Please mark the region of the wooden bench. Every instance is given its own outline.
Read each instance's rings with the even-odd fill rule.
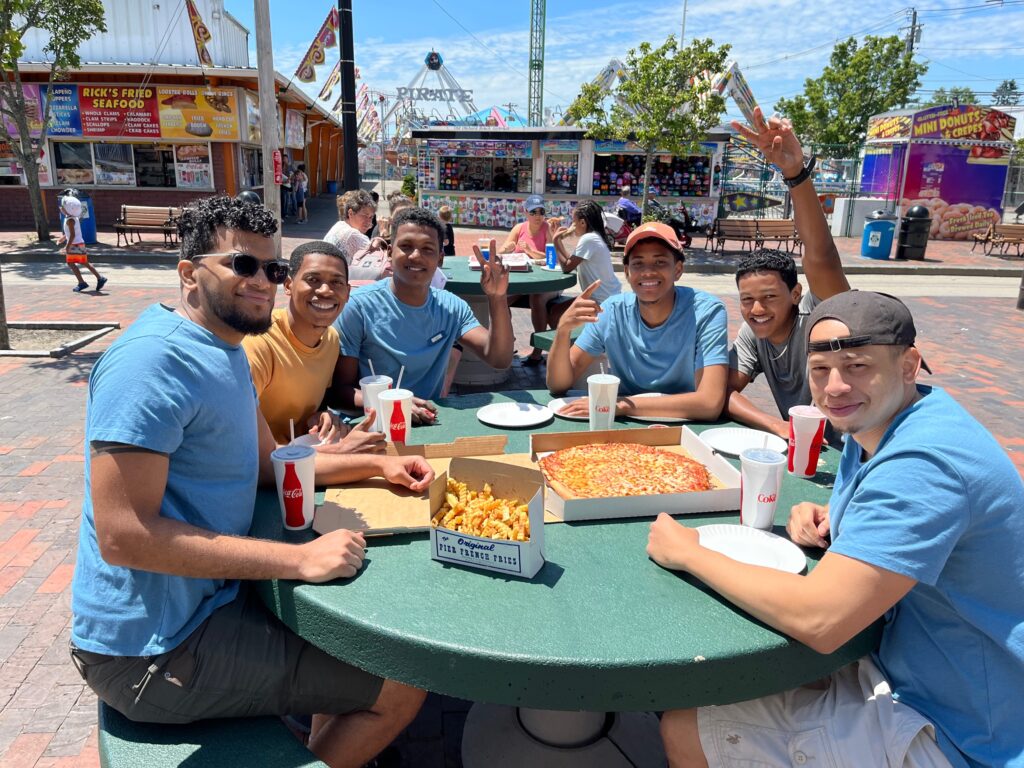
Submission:
[[[987,248],[992,239],[994,232],[994,224],[989,224],[983,233],[972,233],[971,236],[974,242],[971,250],[974,251],[980,243],[983,247],[983,252],[987,252]]]
[[[169,768],[186,765],[190,768],[221,768],[225,766],[287,766],[291,768],[326,768],[325,764],[320,761],[300,743],[278,717],[262,717],[239,719],[208,720],[185,725],[165,725],[133,722],[101,702],[99,706],[99,749],[100,765],[104,768]]]
[[[125,245],[130,245],[130,235],[134,234],[138,242],[142,241],[142,231],[157,231],[163,233],[165,245],[175,245],[177,236],[177,229],[176,222],[181,212],[181,207],[122,205],[120,215],[115,223],[115,229],[120,247],[122,236],[125,240]]]
[[[757,247],[764,247],[766,241],[775,241],[779,248],[785,246],[786,252],[791,253],[795,247],[802,254],[802,243],[796,230],[794,219],[762,219],[756,221],[757,231]]]
[[[724,245],[727,240],[735,240],[747,245],[750,250],[754,248],[758,241],[757,221],[753,219],[716,219],[709,238],[711,242],[711,250],[724,250]]]
[[[1006,253],[1010,246],[1014,246],[1017,257],[1021,257],[1021,247],[1024,243],[1024,224],[994,224],[992,232],[992,236],[986,245],[989,256],[997,247],[1001,253]]]

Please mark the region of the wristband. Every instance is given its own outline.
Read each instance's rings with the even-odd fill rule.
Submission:
[[[805,181],[811,176],[816,164],[816,156],[812,155],[801,171],[795,177],[783,177],[783,181],[787,187],[791,189],[799,185]]]

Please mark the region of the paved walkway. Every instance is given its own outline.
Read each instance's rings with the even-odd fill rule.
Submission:
[[[0,358],[0,547],[0,765],[43,768],[97,765],[94,700],[67,659],[70,589],[82,492],[83,424],[87,378],[97,357],[117,336],[112,334],[61,361]],[[947,388],[994,433],[1024,474],[1024,315],[1014,310],[1015,280],[986,278],[972,284],[965,278],[917,277],[907,274],[901,283],[885,276],[853,282],[864,287],[892,286],[891,290],[905,296],[921,330],[920,347],[936,373],[929,381]],[[119,320],[126,327],[149,303],[177,301],[174,275],[169,268],[109,268],[113,279],[103,293],[71,294],[70,279],[60,264],[17,264],[4,266],[8,314],[11,320]],[[407,766],[459,766],[459,741],[467,703],[433,695],[419,718],[400,740]],[[730,278],[723,276],[684,277],[688,283],[723,294],[734,326],[738,321],[738,308]],[[511,387],[543,387],[543,369],[515,366]],[[521,349],[528,343],[529,327],[525,310],[515,310],[514,324]],[[752,387],[759,403],[768,403],[767,391],[759,381]],[[315,233],[297,232],[293,236],[303,240]]]

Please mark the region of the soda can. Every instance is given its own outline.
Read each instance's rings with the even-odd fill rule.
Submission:
[[[740,521],[742,525],[765,530],[770,530],[774,522],[778,497],[781,487],[783,470],[786,465],[786,457],[779,452],[764,448],[749,448],[740,453],[741,471],[741,494]]]
[[[313,523],[315,507],[315,451],[312,447],[295,444],[281,447],[272,452],[271,459],[274,467],[279,500],[281,507],[284,527],[289,530],[301,530],[309,528]]]
[[[810,478],[815,476],[821,448],[823,443],[826,416],[818,409],[810,405],[800,405],[789,408],[789,435],[788,472],[795,477]]]
[[[546,266],[547,268],[552,270],[557,267],[558,263],[555,245],[551,243],[548,243],[545,248]]]
[[[380,409],[380,416],[383,422],[385,436],[388,441],[398,443],[405,443],[408,439],[411,428],[411,423],[413,400],[413,392],[405,389],[390,389],[380,392],[378,399]]]
[[[478,247],[484,261],[489,261],[491,238],[478,238]]]

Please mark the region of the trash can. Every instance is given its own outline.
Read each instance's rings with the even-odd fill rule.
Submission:
[[[60,211],[62,200],[65,195],[76,197],[82,204],[82,213],[79,219],[84,242],[89,245],[97,243],[97,230],[95,214],[89,193],[70,188],[58,193],[57,199],[58,211]],[[63,231],[65,215],[61,212],[59,216],[60,227]]]
[[[889,260],[896,224],[896,216],[892,213],[882,210],[876,210],[865,217],[865,224],[862,237],[861,257],[880,260]]]
[[[338,190],[338,185],[336,180],[326,180],[326,193],[332,195],[336,195]]]
[[[912,206],[901,219],[897,244],[896,259],[923,260],[928,241],[931,224],[930,214],[927,208],[920,206]]]

